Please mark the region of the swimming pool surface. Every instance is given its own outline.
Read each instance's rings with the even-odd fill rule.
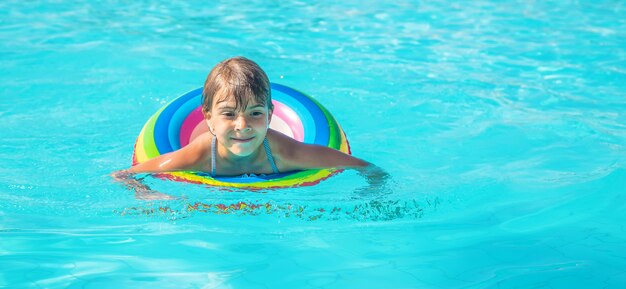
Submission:
[[[624,288],[626,281],[626,19],[625,1],[493,1],[320,1],[313,4],[291,1],[185,1],[173,4],[168,1],[55,1],[50,3],[1,1],[0,11],[0,288]],[[261,64],[272,81],[294,87],[314,97],[333,113],[349,137],[353,154],[381,166],[393,176],[383,190],[368,190],[362,176],[348,171],[312,187],[257,192],[235,191],[146,178],[145,182],[161,192],[185,197],[174,201],[144,201],[109,178],[109,172],[129,166],[135,138],[148,117],[170,100],[201,85],[212,66],[223,59],[241,54]]]

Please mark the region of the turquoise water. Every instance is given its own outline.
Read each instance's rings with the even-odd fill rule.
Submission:
[[[115,1],[52,3],[2,1],[0,11],[0,288],[385,288],[624,288],[626,281],[626,205],[623,188],[626,184],[626,4],[622,1],[473,1],[454,3],[443,1],[377,3],[323,1],[313,5],[303,2],[191,2],[187,3]],[[165,193],[186,198],[173,201],[142,201],[108,177],[110,172],[129,165],[135,138],[146,119],[168,101],[202,84],[210,68],[222,59],[240,54],[259,62],[272,81],[288,85],[312,95],[333,113],[348,135],[354,154],[386,169],[394,177],[385,190],[372,192],[360,189],[367,183],[354,172],[345,172],[313,187],[260,192],[231,191],[146,178],[145,182]]]

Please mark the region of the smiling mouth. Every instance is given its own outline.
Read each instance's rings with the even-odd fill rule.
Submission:
[[[245,138],[231,138],[234,142],[245,143],[250,141],[255,138],[254,137],[253,135],[253,137]]]

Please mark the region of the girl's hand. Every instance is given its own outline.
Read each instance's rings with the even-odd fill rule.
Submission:
[[[368,185],[359,189],[355,191],[358,195],[363,196],[368,196],[381,195],[390,193],[389,190],[388,183],[391,178],[389,174],[385,171],[379,167],[371,164],[365,167],[353,168],[358,171],[360,175],[366,179]]]

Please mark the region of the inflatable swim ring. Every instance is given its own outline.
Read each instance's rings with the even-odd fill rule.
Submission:
[[[301,142],[326,146],[350,154],[349,144],[343,131],[332,115],[317,101],[303,93],[283,85],[271,83],[271,92],[274,109],[270,127]],[[188,144],[195,138],[201,134],[208,131],[201,109],[202,97],[202,87],[183,95],[173,100],[158,111],[147,121],[136,140],[132,161],[133,165],[144,162],[157,156],[177,150]],[[309,170],[267,175],[238,177],[212,177],[207,173],[202,172],[184,171],[158,174],[158,176],[173,180],[201,184],[251,189],[258,189],[288,187],[314,185],[336,173],[338,170]]]

